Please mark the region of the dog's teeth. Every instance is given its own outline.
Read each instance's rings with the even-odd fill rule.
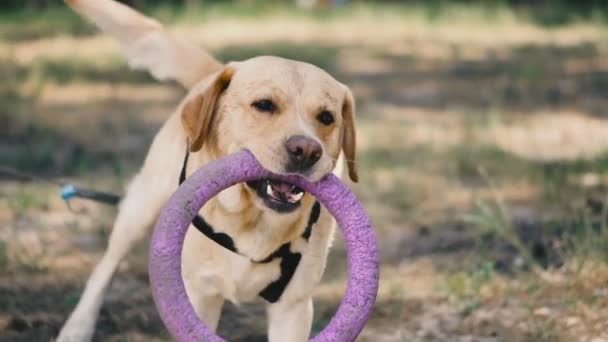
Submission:
[[[294,202],[295,202],[299,201],[303,196],[304,194],[305,193],[301,192],[297,194],[295,194],[290,196],[290,200]]]
[[[269,184],[267,184],[266,191],[267,194],[271,196],[273,196],[273,190],[271,185]]]

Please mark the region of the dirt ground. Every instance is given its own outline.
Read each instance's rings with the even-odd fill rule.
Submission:
[[[608,38],[608,30],[601,24],[581,23],[555,28],[544,28],[507,15],[492,19],[449,17],[435,21],[402,10],[361,9],[321,18],[304,14],[275,13],[263,18],[208,15],[200,21],[193,15],[169,22],[172,32],[207,47],[224,60],[236,60],[264,53],[308,61],[324,68],[353,89],[358,102],[359,162],[361,182],[352,186],[373,220],[381,251],[381,285],[374,311],[358,341],[608,341],[608,233],[604,203],[608,181]],[[0,24],[0,121],[0,164],[56,181],[71,181],[87,187],[120,193],[140,164],[153,136],[184,94],[177,86],[155,82],[144,73],[128,70],[114,42],[69,15],[57,30],[42,17],[25,30],[16,22]],[[56,185],[0,178],[0,341],[50,341],[76,303],[89,273],[103,252],[116,210],[86,201],[73,201],[71,210],[60,200]],[[110,288],[97,325],[95,341],[168,341],[168,336],[153,306],[146,270],[146,240],[124,260]],[[315,333],[325,326],[337,308],[346,284],[345,249],[338,235],[322,284],[315,295]],[[226,305],[218,333],[231,341],[265,341],[265,320],[263,304]]]

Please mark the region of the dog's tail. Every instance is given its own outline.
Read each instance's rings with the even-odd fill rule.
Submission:
[[[127,58],[129,65],[133,68],[148,70],[157,80],[174,80],[189,89],[206,76],[222,68],[222,64],[205,51],[194,45],[178,41],[167,32],[160,23],[122,4],[112,0],[64,0],[68,5],[81,15],[94,23],[103,31],[109,34],[118,40]]]

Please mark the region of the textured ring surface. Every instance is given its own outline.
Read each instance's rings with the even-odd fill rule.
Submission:
[[[181,273],[181,255],[186,232],[193,218],[207,201],[221,191],[237,183],[266,178],[282,180],[298,186],[315,196],[329,211],[335,218],[343,234],[346,245],[348,269],[348,279],[346,293],[336,313],[325,329],[310,341],[351,342],[358,336],[368,318],[376,298],[378,287],[379,263],[376,239],[368,217],[354,194],[332,173],[319,181],[312,183],[299,176],[284,176],[272,174],[264,169],[249,151],[243,150],[210,163],[197,171],[184,182],[167,202],[157,222],[151,241],[149,255],[149,273],[154,301],[162,320],[172,336],[178,341],[186,342],[195,341],[225,341],[209,330],[196,314],[187,296]]]

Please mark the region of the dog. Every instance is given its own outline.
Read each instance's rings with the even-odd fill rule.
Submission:
[[[356,140],[354,99],[351,90],[319,68],[307,63],[269,56],[261,56],[242,61],[223,64],[194,44],[175,39],[156,21],[114,0],[66,0],[67,5],[118,40],[131,67],[148,70],[156,79],[176,81],[189,91],[154,138],[141,170],[131,181],[121,202],[106,251],[89,278],[82,297],[60,332],[57,342],[91,341],[105,291],[119,263],[134,244],[149,233],[163,206],[183,178],[211,161],[246,148],[251,151],[264,168],[276,174],[297,174],[313,182],[332,172],[341,174],[344,163],[353,182],[358,179],[355,161]],[[231,186],[203,205],[198,217],[213,232],[202,234],[199,226],[191,225],[186,235],[182,257],[182,273],[188,296],[199,317],[211,330],[216,331],[224,301],[229,300],[237,304],[262,299],[267,301],[268,341],[305,341],[309,338],[313,317],[312,294],[324,271],[335,223],[327,210],[318,204],[313,196],[290,184],[266,179]],[[299,261],[289,268],[282,264],[286,258]],[[228,244],[213,239],[219,234],[230,239]]]

